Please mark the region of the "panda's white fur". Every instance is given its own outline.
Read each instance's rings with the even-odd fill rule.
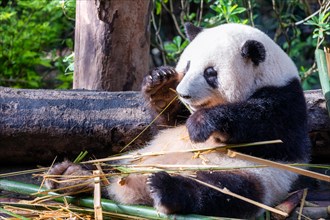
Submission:
[[[122,164],[135,164],[156,166],[165,165],[218,165],[224,168],[237,167],[249,167],[259,165],[250,162],[234,158],[231,158],[220,152],[209,152],[200,157],[195,158],[195,153],[179,153],[176,151],[182,151],[192,149],[219,146],[219,143],[214,141],[213,138],[208,139],[205,143],[191,143],[187,130],[185,126],[179,126],[177,127],[168,129],[161,131],[145,148],[130,153],[133,155],[137,155],[146,153],[175,152],[170,154],[166,154],[159,156],[151,156],[137,161],[131,160],[121,161]],[[264,196],[264,204],[272,206],[277,203],[280,198],[282,199],[289,191],[293,181],[297,178],[297,174],[291,172],[270,168],[250,168],[245,170],[245,172],[256,176],[262,183],[267,190]],[[133,175],[131,178],[135,181],[126,181],[124,185],[120,182],[121,178],[111,180],[112,184],[108,188],[110,197],[121,203],[128,204],[137,204],[137,200],[142,204],[147,204],[152,205],[152,200],[148,195],[148,188],[144,181],[146,180],[147,176],[145,175]],[[157,197],[152,198],[157,200]],[[163,212],[167,212],[162,209]]]
[[[260,131],[268,135],[272,130],[268,127],[282,124],[275,130],[285,138],[292,134],[293,142],[287,141],[287,145],[283,144],[283,148],[277,147],[251,149],[252,155],[260,153],[267,158],[272,157],[267,149],[275,150],[277,161],[282,162],[306,162],[308,155],[304,156],[309,146],[306,129],[305,102],[298,80],[298,71],[291,59],[268,36],[256,29],[245,25],[235,24],[226,24],[210,29],[205,29],[198,33],[184,51],[176,67],[176,75],[169,76],[179,82],[176,90],[181,96],[181,100],[190,106],[194,113],[188,119],[187,124],[160,131],[145,148],[130,153],[139,154],[155,152],[169,152],[163,155],[146,157],[140,160],[124,160],[119,163],[142,165],[215,165],[226,168],[235,167],[250,167],[256,164],[227,156],[223,151],[210,151],[200,155],[190,152],[179,152],[189,149],[218,146],[218,140],[227,141],[228,137],[226,133],[219,132],[217,119],[224,114],[229,114],[226,124],[234,120],[242,119],[245,123],[249,123],[248,117],[253,119],[250,129],[259,129],[257,123],[263,123],[269,131]],[[194,201],[189,201],[190,207],[184,207],[178,210],[171,205],[177,201],[160,188],[155,191],[155,187],[164,177],[168,182],[172,177],[162,175],[158,176],[152,176],[140,174],[132,174],[124,178],[113,177],[110,184],[107,188],[111,198],[121,203],[154,205],[159,211],[166,213],[183,213],[213,214],[220,215],[224,213],[236,217],[251,217],[251,215],[260,214],[263,210],[257,209],[250,212],[251,208],[243,204],[231,204],[231,197],[225,201],[221,200],[220,195],[213,192],[206,196],[206,204],[198,204],[199,211],[194,210]],[[251,183],[255,190],[260,190],[260,194],[256,192],[246,191],[247,195],[259,194],[255,197],[266,205],[273,206],[285,197],[298,175],[290,172],[267,167],[269,168],[249,168],[233,171],[240,174],[235,178],[246,177],[245,183]],[[267,87],[266,92],[257,97],[256,101],[261,109],[268,108],[272,111],[278,106],[284,106],[286,112],[281,112],[278,120],[271,117],[278,115],[266,110],[264,115],[258,117],[270,117],[266,119],[250,117],[249,112],[258,113],[253,107],[254,101],[250,102],[243,108],[253,108],[240,118],[236,119],[230,110],[221,108],[237,103],[246,103],[255,93]],[[266,59],[262,58],[260,62],[251,62],[250,58],[242,55],[242,48],[248,40],[260,42],[264,48]],[[203,75],[208,67],[214,68],[217,72],[217,84],[215,88],[208,83]],[[191,126],[194,133],[204,129],[211,133],[200,143],[191,142]],[[226,209],[228,203],[238,211],[244,205],[246,213],[237,213],[226,210],[222,211],[217,209]],[[293,99],[297,110],[302,116],[290,117],[295,113],[290,106]],[[221,186],[223,179],[218,174],[211,180]],[[277,121],[282,119],[281,113],[289,123],[294,123],[295,128]],[[273,100],[266,97],[266,104],[258,101],[264,101],[265,94],[272,94],[277,97]],[[253,130],[252,135],[241,128],[241,132],[248,133],[248,138],[259,134],[257,130]],[[181,181],[186,182],[192,181],[180,177],[176,180],[173,176],[173,184]],[[228,187],[236,182],[231,183],[231,179],[228,175],[225,181]],[[164,79],[169,77],[164,69],[160,69]],[[203,114],[208,114],[212,120],[204,120]],[[154,92],[150,92],[150,102],[152,106]],[[282,153],[286,152],[283,157],[291,158],[290,161],[282,160]],[[218,108],[211,113],[201,113],[207,110]],[[203,122],[205,127],[195,127],[199,122]],[[171,187],[171,182],[164,183],[164,187]],[[194,185],[194,190],[198,191],[202,187]],[[245,191],[244,186],[239,186],[238,191]],[[155,89],[146,82],[147,89]],[[203,193],[208,194],[211,189],[204,189]],[[212,199],[212,195],[217,197],[216,203]],[[152,83],[152,74],[147,78]],[[233,107],[237,113],[239,105]],[[238,138],[235,142],[240,142],[242,138]],[[291,142],[299,146],[290,146]],[[206,175],[213,175],[211,170]],[[179,188],[185,190],[184,184]],[[295,89],[291,96],[291,88]],[[174,74],[171,69],[168,74]],[[160,77],[157,72],[154,77]],[[258,136],[257,140],[264,138]],[[191,174],[183,172],[182,175]],[[162,99],[156,99],[154,103]],[[190,194],[196,194],[193,190]],[[155,88],[160,84],[156,83]],[[186,193],[180,191],[176,193]]]
[[[298,78],[298,72],[296,66],[284,51],[265,34],[257,29],[241,24],[225,24],[214,28],[206,29],[199,33],[183,52],[177,65],[176,70],[183,79],[177,87],[178,94],[191,95],[193,99],[183,101],[191,105],[193,109],[200,105],[208,102],[212,105],[223,103],[231,103],[245,100],[253,94],[256,90],[265,86],[282,86],[287,84],[287,82],[293,78]],[[265,46],[267,59],[257,66],[247,62],[241,55],[241,48],[248,39],[252,39],[260,42]],[[215,68],[218,73],[219,89],[215,90],[211,89],[202,76],[205,69],[210,66]],[[187,73],[185,71],[188,62],[190,62],[190,67]]]
[[[181,98],[182,101],[189,105],[194,111],[200,108],[210,107],[220,104],[232,103],[244,101],[250,97],[255,91],[266,86],[276,86],[280,87],[286,85],[288,81],[298,77],[297,68],[287,54],[264,33],[254,28],[245,25],[235,24],[228,24],[209,29],[206,29],[199,33],[183,52],[177,65],[176,70],[182,80],[177,87],[177,92],[190,97],[189,99]],[[220,152],[208,152],[201,158],[195,158],[193,153],[175,153],[154,157],[146,158],[141,161],[131,163],[137,164],[164,165],[174,164],[181,165],[218,165],[224,167],[245,167],[257,165],[250,162],[228,157]],[[293,173],[272,168],[247,169],[242,171],[259,179],[266,191],[263,200],[264,204],[272,206],[285,197],[297,175]],[[146,147],[133,153],[140,153],[165,151],[174,151],[219,145],[210,138],[204,143],[193,143],[189,140],[189,136],[185,125],[161,131]],[[122,185],[115,182],[108,188],[110,196],[123,203],[133,204],[137,203],[150,204],[154,201],[154,206],[161,211],[167,213],[166,208],[161,205],[157,194],[152,193],[148,196],[148,189],[145,184],[147,177],[142,175],[134,175],[130,183]],[[261,42],[265,47],[267,59],[258,65],[254,65],[241,56],[241,49],[244,43],[251,39]],[[218,73],[219,88],[215,90],[208,85],[202,74],[207,67],[213,67]]]
[[[196,158],[194,153],[178,153],[175,151],[182,151],[192,149],[219,146],[219,143],[215,142],[212,138],[208,139],[205,143],[193,143],[189,140],[189,136],[185,126],[177,126],[179,127],[164,130],[159,133],[146,147],[131,154],[135,155],[155,152],[176,152],[177,153],[166,154],[159,156],[151,156],[138,161],[121,161],[121,163],[128,164],[141,164],[154,166],[169,165],[218,165],[224,168],[237,167],[249,167],[259,165],[246,161],[229,157],[222,152],[209,152],[204,154],[200,157]],[[149,189],[146,184],[147,175],[129,175],[123,185],[122,178],[112,178],[112,183],[108,188],[109,196],[119,202],[126,204],[142,204],[153,205],[153,201],[159,201],[158,195],[150,195]],[[293,182],[297,179],[297,174],[291,172],[270,168],[251,168],[243,170],[249,175],[252,175],[261,180],[266,192],[263,199],[263,203],[267,205],[272,206],[277,203],[287,195]],[[167,209],[156,203],[154,205],[158,210],[164,213],[168,213]]]

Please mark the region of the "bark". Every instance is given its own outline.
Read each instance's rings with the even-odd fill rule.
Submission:
[[[59,160],[66,156],[73,160],[82,150],[88,150],[91,154],[99,158],[115,153],[119,153],[119,150],[127,144],[143,130],[150,120],[142,105],[142,97],[136,92],[116,92],[80,91],[31,90],[3,88],[0,87],[0,163],[49,163],[57,156]],[[145,140],[151,135],[151,130],[147,130],[132,146],[135,147],[143,145]]]
[[[302,215],[299,217],[303,216],[307,216],[309,220],[310,219],[329,219],[330,217],[330,208],[328,207],[305,207],[304,209],[303,207]],[[298,219],[300,209],[298,206],[292,214],[288,219],[289,220],[294,220]],[[303,219],[305,218],[300,218]]]
[[[121,148],[127,144],[141,132],[152,119],[143,107],[143,100],[138,92],[108,92],[73,90],[69,91],[13,89],[0,87],[0,163],[50,163],[57,155],[60,159],[65,156],[72,160],[83,150],[87,150],[98,158],[104,157],[114,153],[118,153]],[[330,121],[325,108],[325,103],[322,93],[318,90],[305,92],[309,116],[309,126],[314,147],[314,157],[323,159],[329,162],[330,154],[330,140],[329,136],[330,126]],[[142,146],[155,132],[149,128],[142,136],[135,141],[132,147]]]
[[[151,4],[150,0],[92,0],[90,1],[77,1],[76,10],[75,52],[75,68],[73,88],[78,89],[100,90],[107,91],[122,91],[139,90],[143,76],[149,70],[149,51],[150,47],[149,16],[151,8]]]
[[[305,96],[308,109],[308,121],[310,136],[312,143],[313,147],[312,154],[313,161],[315,161],[318,163],[329,163],[330,161],[330,119],[326,107],[326,103],[324,97],[321,90],[311,90],[306,92],[305,91]]]

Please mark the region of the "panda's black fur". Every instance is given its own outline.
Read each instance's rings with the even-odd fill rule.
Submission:
[[[139,153],[164,148],[168,151],[185,149],[194,143],[200,147],[211,143],[216,144],[220,141],[228,144],[245,143],[270,140],[281,139],[284,143],[240,148],[234,150],[250,155],[276,161],[293,163],[298,162],[308,162],[310,153],[310,144],[307,132],[307,120],[305,98],[298,77],[288,75],[283,84],[269,80],[268,85],[262,86],[254,91],[245,98],[237,97],[235,101],[222,100],[212,103],[213,99],[195,105],[192,94],[187,94],[185,88],[178,88],[178,94],[184,102],[188,102],[194,110],[191,116],[181,102],[174,102],[158,120],[158,124],[173,125],[183,118],[187,118],[183,126],[162,131],[148,147],[137,151]],[[187,214],[192,213],[206,215],[247,218],[258,215],[263,212],[259,207],[221,193],[197,182],[183,175],[171,175],[163,171],[146,176],[142,175],[130,175],[125,180],[125,184],[118,184],[115,179],[108,189],[111,198],[123,203],[154,205],[160,212]],[[298,175],[272,168],[252,169],[239,169],[223,171],[199,171],[195,174],[197,179],[220,188],[226,188],[235,193],[262,203],[273,206],[283,198]],[[157,114],[176,96],[169,88],[175,89],[186,78],[185,74],[192,70],[192,64],[189,59],[182,69],[183,73],[179,73],[173,67],[159,67],[150,72],[143,81],[142,90],[147,105],[152,113]],[[242,43],[237,60],[253,70],[264,64],[273,51],[267,51],[266,45],[256,39],[249,39]],[[193,153],[173,153],[172,154],[148,158],[141,162],[130,161],[124,163],[165,164],[204,164],[198,159],[192,159]],[[246,162],[231,158],[217,152],[204,155],[209,163],[221,166],[229,167],[253,165],[253,163]],[[217,91],[222,84],[218,67],[207,66],[201,75],[204,79],[203,85]],[[193,41],[198,38],[203,29],[187,24],[186,31],[189,39]],[[70,164],[66,162],[55,166],[49,174],[64,174]],[[190,141],[182,141],[178,136],[180,131],[189,134]],[[255,82],[250,83],[257,85],[259,80],[256,75]],[[292,64],[288,61],[281,70]],[[258,77],[263,77],[264,72],[258,73]],[[163,142],[169,145],[164,147],[159,144]],[[244,25],[233,28],[244,29]],[[184,143],[176,147],[177,142]],[[47,183],[50,187],[54,187],[51,183]]]
[[[283,141],[283,144],[271,144],[263,146],[247,147],[236,149],[237,151],[258,157],[273,160],[296,161],[305,161],[309,159],[309,138],[307,135],[307,119],[305,101],[302,89],[300,83],[296,78],[283,87],[265,87],[258,90],[245,102],[227,104],[199,110],[189,117],[186,124],[192,141],[199,142],[205,141],[213,132],[218,131],[227,134],[228,138],[226,142],[230,144],[255,142],[265,140],[272,140],[279,139]]]

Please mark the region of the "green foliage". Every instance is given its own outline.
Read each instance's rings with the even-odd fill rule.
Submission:
[[[46,0],[9,0],[6,6],[0,8],[0,31],[2,36],[0,39],[0,86],[8,86],[20,88],[37,88],[48,87],[52,88],[61,87],[70,88],[68,81],[72,80],[72,76],[64,75],[65,66],[62,55],[65,48],[73,49],[73,43],[70,35],[72,35],[73,25],[68,19],[63,16],[62,8],[57,0],[50,1]],[[54,74],[57,79],[54,83]]]
[[[158,49],[163,57],[156,62],[156,65],[162,65],[166,64],[175,65],[180,55],[188,43],[184,36],[183,24],[188,21],[193,23],[198,26],[207,27],[212,27],[220,24],[229,23],[241,23],[255,26],[265,32],[286,51],[296,64],[299,70],[304,89],[311,89],[319,86],[319,82],[314,59],[314,50],[329,40],[330,30],[330,2],[327,0],[322,0],[313,3],[311,2],[295,0],[288,1],[276,0],[269,1],[265,0],[192,0],[186,1],[162,0],[154,0],[155,6],[154,16],[152,22],[155,30],[154,35],[156,40],[152,41],[152,46]],[[311,8],[316,8],[317,11],[313,13]],[[171,39],[166,38],[172,35]]]
[[[319,39],[318,40],[318,44],[317,47],[319,47],[324,40],[325,39],[325,35],[330,35],[330,11],[321,11],[318,16],[315,16],[313,17],[304,24],[314,26],[313,36],[311,37]]]
[[[239,23],[248,23],[248,19],[243,17],[243,13],[247,12],[245,7],[240,7],[236,2],[238,1],[228,0],[197,0],[181,1],[181,6],[182,10],[180,16],[179,23],[176,19],[176,16],[173,10],[174,5],[175,1],[171,0],[154,0],[154,14],[159,16],[159,21],[153,19],[154,27],[158,25],[158,22],[161,21],[161,17],[164,13],[164,11],[170,14],[173,19],[175,24],[181,23],[179,25],[173,25],[177,27],[176,31],[179,35],[173,37],[171,41],[158,42],[160,41],[156,39],[155,46],[161,50],[165,56],[163,58],[165,65],[168,61],[168,63],[173,64],[177,62],[180,55],[184,49],[188,44],[188,42],[183,33],[183,23],[187,21],[193,22],[196,25],[206,27],[212,27],[220,24],[232,22]],[[194,6],[199,6],[199,11],[195,12],[190,11],[190,7]],[[158,34],[157,39],[161,38]],[[206,7],[202,8],[205,3]],[[205,11],[205,8],[210,9]],[[157,35],[158,31],[154,34]]]
[[[60,4],[63,10],[64,15],[69,19],[71,20],[75,20],[75,16],[76,2],[75,0],[60,0]]]
[[[164,47],[165,50],[167,54],[167,58],[171,60],[177,60],[184,49],[188,44],[189,43],[188,40],[181,40],[183,39],[179,36],[175,36],[172,42],[165,42]]]
[[[285,50],[298,66],[304,88],[309,89],[318,87],[319,83],[314,58],[314,49],[329,43],[330,27],[330,1],[322,0],[313,2],[296,0],[285,1],[277,0],[189,0],[182,1],[171,0],[153,0],[154,8],[152,16],[152,47],[157,49],[159,53],[153,57],[155,65],[175,65],[180,55],[188,43],[183,32],[183,24],[188,21],[203,27],[211,27],[225,23],[241,23],[255,26],[268,34]],[[0,43],[0,86],[6,86],[26,88],[71,88],[73,74],[73,31],[75,12],[75,0],[12,0],[0,1],[0,30],[1,34]]]
[[[213,26],[219,25],[225,23],[241,23],[246,24],[248,21],[248,19],[242,19],[238,16],[244,12],[246,12],[246,8],[242,7],[239,7],[238,4],[234,3],[234,1],[228,0],[219,0],[214,2],[215,3],[210,5],[210,8],[215,11],[215,15],[213,16],[209,19],[205,19],[205,21],[209,23]]]
[[[63,61],[65,63],[67,63],[67,68],[65,69],[65,73],[68,74],[73,74],[74,70],[74,52],[64,58]]]

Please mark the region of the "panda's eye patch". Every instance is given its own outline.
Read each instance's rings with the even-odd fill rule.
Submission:
[[[213,88],[217,88],[218,86],[218,81],[217,76],[218,74],[216,70],[212,67],[209,67],[204,70],[204,77],[207,83]]]

